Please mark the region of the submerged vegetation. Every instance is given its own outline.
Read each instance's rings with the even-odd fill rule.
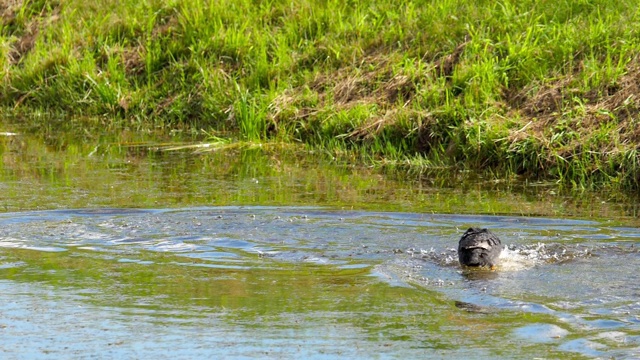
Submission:
[[[640,129],[637,124],[640,107],[640,10],[635,1],[576,0],[572,1],[400,1],[378,0],[344,1],[221,0],[123,1],[108,0],[82,1],[9,0],[0,4],[1,104],[6,115],[44,131],[67,126],[114,131],[191,130],[216,139],[258,142],[298,142],[389,166],[407,166],[418,170],[431,167],[458,167],[557,180],[580,187],[602,185],[634,190],[640,189]]]

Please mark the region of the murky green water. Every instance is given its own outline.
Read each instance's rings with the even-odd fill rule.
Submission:
[[[635,358],[640,356],[640,301],[637,202],[606,196],[563,197],[550,185],[482,181],[460,183],[461,177],[436,172],[417,178],[338,164],[328,156],[254,147],[195,155],[185,151],[164,151],[134,138],[126,146],[99,139],[50,141],[19,136],[1,138],[0,201],[5,210],[0,216],[0,354],[2,358],[348,358]],[[464,272],[457,264],[454,248],[461,233],[471,224],[489,227],[510,245],[497,272]]]

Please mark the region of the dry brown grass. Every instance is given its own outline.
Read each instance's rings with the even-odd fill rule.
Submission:
[[[435,61],[435,66],[436,74],[443,77],[450,78],[456,66],[460,62],[460,58],[470,41],[470,37],[465,35],[465,40],[456,47],[451,54],[446,55],[440,58]]]
[[[305,123],[322,113],[321,109],[329,107],[337,111],[348,109],[361,104],[368,105],[375,105],[375,109],[370,118],[351,131],[341,135],[346,138],[356,140],[367,140],[375,137],[387,128],[395,126],[402,120],[411,122],[412,126],[407,136],[417,136],[416,150],[421,153],[426,153],[432,147],[434,118],[427,110],[417,110],[411,105],[422,82],[428,77],[443,77],[449,79],[460,60],[465,48],[470,41],[467,37],[464,42],[455,47],[452,52],[435,58],[428,69],[419,74],[407,74],[392,67],[400,61],[398,53],[390,53],[383,48],[377,48],[369,52],[357,62],[333,71],[317,75],[309,84],[285,91],[275,98],[270,105],[269,119],[277,130],[279,123],[293,120]],[[312,106],[303,106],[304,90],[309,90],[315,94],[318,102]]]
[[[407,75],[403,73],[394,72],[392,68],[393,60],[388,54],[379,53],[366,56],[355,66],[347,66],[331,72],[318,75],[309,85],[307,89],[314,93],[318,103],[311,107],[302,105],[304,96],[305,87],[300,87],[288,90],[274,99],[270,106],[270,117],[274,123],[292,120],[283,116],[292,116],[291,111],[285,111],[293,108],[293,120],[307,120],[318,114],[320,109],[330,106],[336,109],[349,109],[359,104],[375,105],[377,112],[366,122],[346,136],[360,138],[370,136],[378,132],[384,127],[394,123],[400,110],[397,109],[400,102],[406,107],[414,97],[419,79]]]
[[[606,123],[615,122],[617,135],[623,143],[636,144],[640,141],[640,129],[637,118],[640,113],[640,66],[636,59],[624,75],[617,81],[615,85],[600,89],[593,90],[585,94],[581,93],[575,86],[575,75],[568,75],[549,82],[541,86],[537,84],[529,85],[516,94],[512,95],[504,95],[512,110],[512,114],[518,116],[523,126],[512,131],[509,140],[513,142],[531,136],[544,142],[547,134],[561,122],[568,122],[571,129],[579,134],[586,136],[593,133],[598,128]],[[575,102],[574,98],[582,99],[583,103],[579,104]]]
[[[23,24],[18,24],[16,12],[20,10],[25,5],[23,0],[7,0],[0,3],[0,11],[2,18],[3,25],[10,27],[16,26],[14,33],[15,39],[11,44],[12,49],[9,53],[9,59],[11,64],[18,64],[33,48],[39,33],[45,27],[59,18],[60,6],[55,6],[52,11],[48,12],[43,8],[37,16],[32,16],[29,21]]]

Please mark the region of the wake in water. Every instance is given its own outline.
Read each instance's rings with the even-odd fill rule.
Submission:
[[[592,250],[587,247],[568,246],[554,243],[550,244],[540,243],[527,245],[517,246],[512,245],[505,248],[501,255],[500,269],[506,271],[517,271],[527,269],[541,264],[562,263],[574,260],[580,258],[587,258],[593,256]]]
[[[510,245],[505,247],[500,256],[500,262],[497,269],[499,271],[518,271],[527,269],[544,264],[562,263],[574,260],[580,258],[587,258],[593,256],[593,252],[591,248],[571,245],[537,243],[528,245]],[[441,266],[459,266],[458,258],[456,249],[452,248],[439,252],[432,248],[428,250],[420,249],[421,250],[409,249],[405,252],[413,257],[421,258],[424,260],[433,262]]]
[[[500,270],[507,271],[517,271],[531,268],[538,265],[545,264],[561,263],[573,260],[577,258],[584,258],[592,256],[591,250],[588,248],[571,247],[559,244],[550,244],[538,243],[536,244],[516,246],[512,245],[505,248],[500,257]]]

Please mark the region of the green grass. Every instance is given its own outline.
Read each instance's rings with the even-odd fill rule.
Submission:
[[[32,118],[32,113],[49,114],[48,118],[100,118],[85,125],[91,131],[129,128],[134,130],[190,128],[243,141],[273,141],[298,142],[339,154],[349,152],[367,163],[493,170],[496,174],[516,173],[526,177],[552,179],[578,187],[614,186],[632,190],[640,189],[637,122],[640,111],[639,94],[640,12],[635,1],[565,1],[561,2],[517,1],[339,1],[229,0],[207,1],[48,1],[12,1],[3,12],[0,42],[0,102],[6,114],[19,115],[46,128],[47,116]]]

